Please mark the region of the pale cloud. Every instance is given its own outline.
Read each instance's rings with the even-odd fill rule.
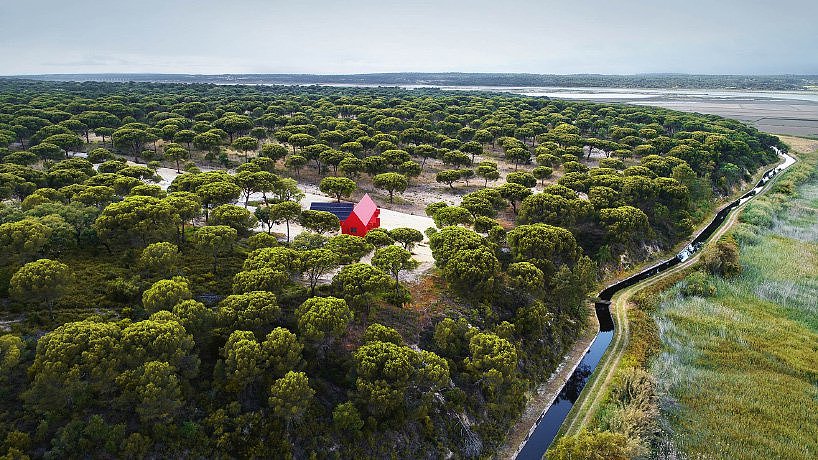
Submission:
[[[344,73],[430,71],[565,73],[626,73],[661,72],[714,73],[818,73],[818,36],[812,23],[818,12],[818,3],[813,0],[739,0],[670,2],[641,0],[614,2],[606,0],[541,1],[531,0],[346,1],[210,0],[146,0],[127,2],[104,0],[0,0],[0,74],[135,72],[192,73]]]

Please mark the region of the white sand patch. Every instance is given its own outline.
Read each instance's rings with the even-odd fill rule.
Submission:
[[[436,225],[430,217],[380,208],[381,228],[388,230],[403,227],[412,228],[424,233],[424,241],[415,245],[412,251],[414,257],[420,264],[417,269],[402,274],[401,279],[408,280],[415,280],[433,266],[434,260],[425,235],[425,230]],[[305,192],[305,196],[300,203],[303,209],[309,209],[310,202],[330,202],[336,200],[323,194],[314,186],[299,184],[300,189]],[[165,191],[179,174],[175,169],[160,167],[156,171],[161,180],[158,184]],[[295,222],[290,222],[290,235],[291,239],[303,232],[303,228]],[[286,223],[272,225],[272,232],[286,235],[287,231]],[[262,193],[255,193],[250,195],[250,201],[263,201]],[[255,229],[259,232],[267,230],[259,224]],[[367,256],[363,261],[367,262],[371,261],[371,256]],[[236,204],[243,205],[243,196]],[[247,210],[254,211],[255,207],[249,205]]]

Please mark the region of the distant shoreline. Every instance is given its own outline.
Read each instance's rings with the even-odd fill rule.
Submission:
[[[802,91],[811,92],[818,88],[818,75],[708,75],[686,74],[644,74],[622,75],[580,74],[562,75],[546,74],[490,73],[384,73],[335,75],[321,74],[172,74],[147,73],[79,73],[65,74],[8,75],[0,78],[16,78],[46,81],[154,82],[161,83],[202,83],[219,84],[344,85],[405,86],[411,85],[452,87],[475,86],[508,87],[552,87],[575,88],[583,87],[637,89],[712,89],[733,90]]]

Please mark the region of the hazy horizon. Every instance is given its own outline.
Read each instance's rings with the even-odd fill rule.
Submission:
[[[818,75],[818,60],[813,58],[818,41],[812,22],[818,11],[818,2],[791,0],[769,2],[729,0],[721,2],[694,0],[673,7],[643,0],[616,3],[593,0],[580,0],[567,4],[552,1],[510,0],[502,3],[483,0],[418,1],[404,2],[366,0],[346,2],[236,0],[229,5],[213,0],[146,1],[120,4],[96,0],[15,2],[0,0],[0,14],[5,20],[0,35],[0,75],[119,73],[207,74],[310,74],[425,73],[436,72],[629,75],[662,73],[724,75]]]
[[[68,72],[7,74],[0,75],[6,77],[47,76],[56,75],[110,75],[114,76],[125,75],[158,75],[181,76],[185,75],[196,76],[243,75],[294,75],[317,76],[345,76],[388,75],[413,75],[471,74],[480,75],[521,75],[568,76],[634,77],[643,76],[712,76],[763,77],[817,77],[818,73],[724,73],[719,74],[672,72],[647,72],[623,74],[607,73],[546,73],[524,72],[470,72],[448,71],[437,72],[433,71],[424,72],[412,71],[378,72],[325,73],[311,72],[292,72],[288,73],[270,72],[233,72],[211,73],[195,73],[178,71],[180,72]]]

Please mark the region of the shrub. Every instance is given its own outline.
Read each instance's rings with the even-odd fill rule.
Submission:
[[[545,457],[549,460],[593,460],[597,459],[618,460],[631,459],[639,452],[633,440],[622,434],[605,431],[590,431],[582,430],[577,435],[561,437],[547,452]]]
[[[733,229],[731,233],[738,243],[742,246],[753,246],[760,243],[761,239],[760,235],[756,232],[756,228],[752,225],[747,223],[738,223]]]
[[[701,257],[701,263],[709,273],[726,278],[731,278],[740,274],[742,270],[739,259],[739,250],[738,245],[732,236],[725,236],[720,239],[713,245],[706,248]]]
[[[714,295],[716,290],[714,285],[709,282],[707,274],[699,270],[697,270],[688,275],[682,284],[681,291],[684,296],[691,296],[708,297]]]
[[[177,269],[181,259],[177,245],[167,242],[159,242],[148,245],[142,252],[139,259],[139,266],[151,273],[159,274],[165,276],[173,274]]]
[[[772,228],[774,211],[770,203],[764,200],[757,200],[748,204],[740,216],[739,221],[765,228]]]

